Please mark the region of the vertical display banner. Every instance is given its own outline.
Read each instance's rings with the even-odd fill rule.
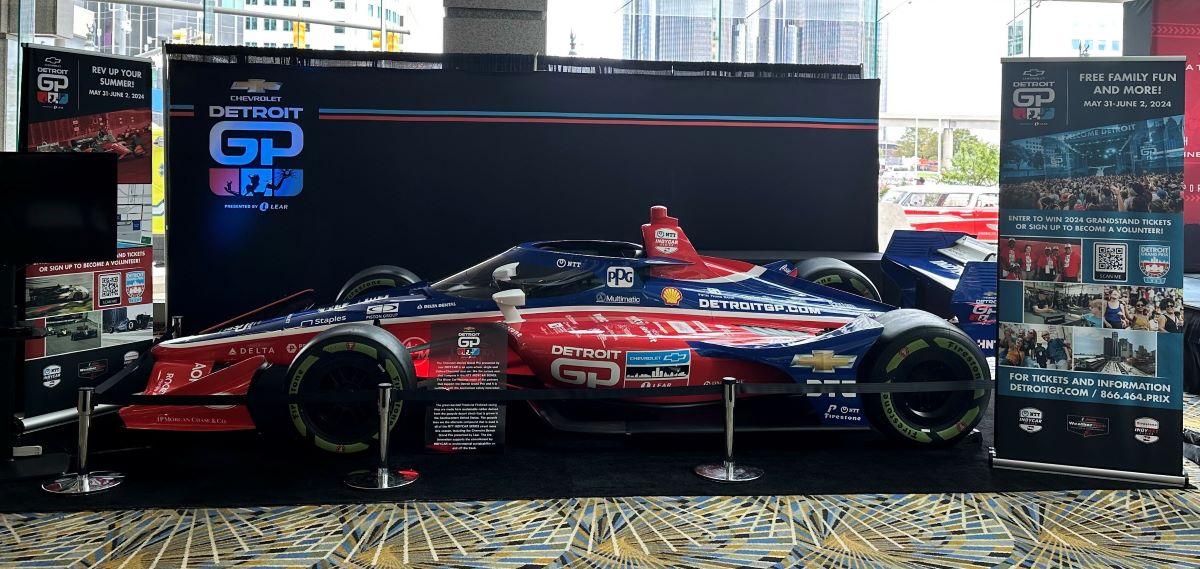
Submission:
[[[502,326],[485,324],[468,325],[433,323],[431,333],[431,346],[429,352],[429,371],[433,375],[436,389],[453,390],[501,390],[506,388],[506,373],[508,361],[508,338],[506,330]],[[426,447],[441,452],[479,451],[499,448],[504,439],[505,406],[497,403],[430,404],[426,416]]]
[[[118,232],[118,257],[104,262],[36,264],[25,267],[25,318],[49,332],[45,338],[26,341],[24,409],[27,416],[73,407],[77,387],[97,384],[138,356],[149,345],[152,335],[152,266],[150,193],[151,175],[151,61],[39,46],[26,45],[19,147],[28,152],[104,152],[118,155]],[[53,191],[53,172],[46,172],[47,191]]]
[[[1195,0],[1154,0],[1151,33],[1151,54],[1161,56],[1187,56],[1186,89],[1190,93],[1186,101],[1187,109],[1184,126],[1185,142],[1183,194],[1184,204],[1185,241],[1200,242],[1200,10]],[[1200,272],[1200,246],[1187,249],[1185,260],[1185,270],[1189,272]]]
[[[1043,59],[1004,59],[1000,189],[1000,258],[1014,252],[1021,268],[999,283],[995,452],[993,466],[1183,485],[1181,460],[1183,361],[1183,216],[1181,205],[1184,153],[1184,58]]]

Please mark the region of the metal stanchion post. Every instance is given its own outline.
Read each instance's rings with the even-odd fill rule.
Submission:
[[[379,383],[378,407],[379,417],[379,465],[376,469],[355,471],[348,474],[344,483],[351,488],[366,490],[378,490],[398,488],[415,482],[419,477],[419,473],[411,469],[398,470],[390,468],[388,456],[389,448],[389,414],[392,403],[392,395],[393,385],[389,383]]]
[[[48,492],[58,494],[91,494],[115,487],[123,482],[124,476],[120,473],[108,471],[90,472],[88,464],[89,431],[94,409],[94,388],[84,387],[79,390],[77,402],[78,422],[78,470],[74,473],[69,473],[58,479],[42,484],[42,488]]]
[[[723,464],[705,464],[697,466],[694,470],[696,474],[704,478],[721,482],[744,482],[756,480],[763,475],[763,471],[759,468],[737,465],[733,459],[734,411],[736,400],[737,379],[731,377],[727,377],[722,380],[725,412],[725,454]]]

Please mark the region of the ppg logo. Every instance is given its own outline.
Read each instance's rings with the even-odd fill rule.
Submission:
[[[286,158],[298,156],[304,147],[303,131],[297,124],[287,122],[242,121],[220,121],[210,130],[210,154],[217,163],[230,166],[241,166],[250,164],[258,160],[262,166],[273,166],[276,158]],[[277,142],[273,137],[255,138],[229,136],[225,133],[238,131],[245,132],[281,132],[289,134],[289,140],[285,147],[276,147]],[[235,153],[228,153],[224,150],[227,145]]]
[[[635,282],[633,269],[628,267],[608,267],[606,277],[606,286],[613,288],[631,288]]]
[[[1013,93],[1013,103],[1018,107],[1040,107],[1055,100],[1055,91],[1051,88],[1018,88]]]

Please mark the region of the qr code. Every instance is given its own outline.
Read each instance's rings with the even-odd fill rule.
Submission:
[[[1096,243],[1094,247],[1093,272],[1094,279],[1098,281],[1123,282],[1127,281],[1127,244],[1119,243]]]
[[[112,273],[110,274],[101,274],[98,278],[98,305],[103,306],[117,305],[121,303],[121,273]]]

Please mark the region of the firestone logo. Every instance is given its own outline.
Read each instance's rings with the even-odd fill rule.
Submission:
[[[288,167],[290,159],[298,159],[304,148],[304,133],[299,123],[304,108],[284,106],[282,96],[275,94],[281,90],[282,83],[258,78],[232,82],[230,89],[238,93],[229,95],[229,105],[213,105],[208,107],[208,118],[219,119],[211,128],[209,135],[209,152],[212,159],[219,167],[209,169],[209,186],[212,193],[223,198],[251,198],[256,201],[232,200],[224,208],[266,211],[287,209],[288,205],[277,200],[299,195],[303,189],[303,169]]]

